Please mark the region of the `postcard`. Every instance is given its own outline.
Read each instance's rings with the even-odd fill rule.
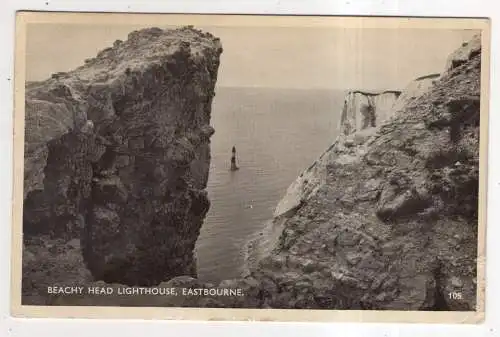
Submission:
[[[486,188],[490,23],[487,19],[372,17],[18,12],[16,29],[12,291],[12,315],[19,317],[143,318],[155,319],[361,322],[479,323],[484,319],[485,285]]]

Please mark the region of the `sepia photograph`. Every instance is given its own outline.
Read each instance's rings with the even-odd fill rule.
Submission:
[[[16,41],[15,160],[12,295],[13,312],[25,317],[87,317],[129,307],[128,317],[148,317],[148,309],[164,316],[188,319],[332,320],[356,313],[372,321],[411,320],[479,323],[484,317],[484,260],[489,37],[488,19],[215,15],[51,13],[20,12],[17,16]]]

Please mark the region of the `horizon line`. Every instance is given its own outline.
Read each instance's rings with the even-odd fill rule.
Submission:
[[[327,87],[312,86],[308,87],[307,86],[301,87],[292,87],[270,86],[248,85],[216,85],[215,88],[228,89],[265,89],[288,90],[314,90],[333,91],[358,92],[358,91],[374,93],[381,93],[386,92],[401,91],[404,89],[400,88],[349,88]]]

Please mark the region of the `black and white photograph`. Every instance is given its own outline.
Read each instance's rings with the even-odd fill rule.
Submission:
[[[88,312],[101,307],[168,308],[170,313],[188,308],[214,309],[206,315],[274,319],[286,312],[300,320],[328,320],[331,312],[372,312],[408,318],[418,312],[464,313],[476,322],[484,316],[484,268],[487,108],[489,22],[485,19],[191,15],[18,13],[17,24],[15,142],[15,171],[13,241],[14,267],[12,300],[19,314],[49,308],[63,315],[76,308]],[[178,311],[188,317],[192,311]]]

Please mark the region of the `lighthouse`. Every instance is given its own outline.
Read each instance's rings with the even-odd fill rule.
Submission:
[[[232,148],[231,165],[231,171],[235,171],[239,169],[236,164],[236,150],[234,145]]]

